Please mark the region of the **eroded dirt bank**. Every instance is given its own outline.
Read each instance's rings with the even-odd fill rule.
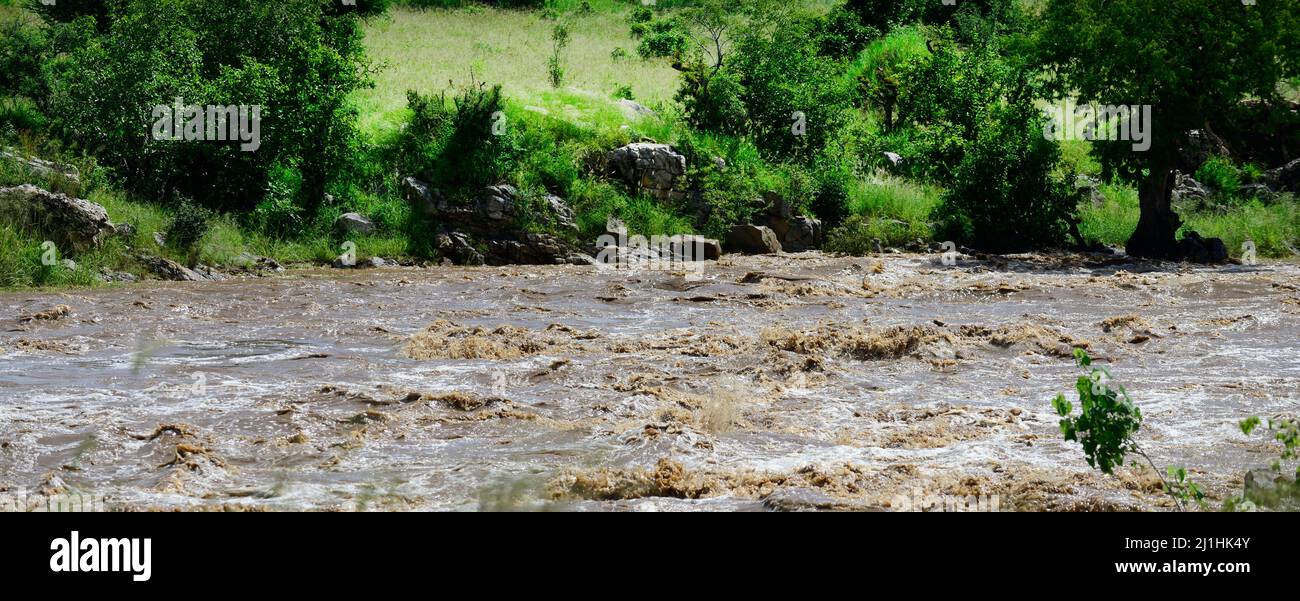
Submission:
[[[944,266],[934,257],[835,258],[808,255],[723,259],[694,280],[669,272],[608,272],[588,267],[415,269],[295,272],[280,278],[189,284],[152,284],[65,294],[0,294],[0,495],[82,492],[103,497],[113,508],[378,509],[792,509],[817,508],[894,509],[920,495],[997,495],[1002,509],[1147,509],[1167,506],[1152,475],[1131,469],[1109,479],[1089,471],[1077,446],[1060,442],[1048,399],[1073,387],[1072,345],[1086,345],[1128,389],[1147,417],[1141,438],[1158,462],[1184,464],[1217,496],[1239,486],[1242,467],[1267,465],[1263,439],[1246,439],[1234,425],[1244,415],[1294,413],[1300,394],[1300,269],[1290,264],[1212,269],[1120,263],[1100,259],[1027,257]]]

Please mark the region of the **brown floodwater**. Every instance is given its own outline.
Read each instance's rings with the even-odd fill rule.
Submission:
[[[411,510],[546,509],[608,510],[899,509],[937,495],[993,497],[1003,510],[1157,509],[1170,507],[1151,472],[1127,467],[1111,478],[1089,470],[1078,445],[1061,442],[1050,398],[1072,390],[1078,375],[1069,349],[1085,344],[1144,411],[1140,443],[1159,465],[1182,464],[1219,499],[1240,487],[1243,469],[1269,464],[1268,443],[1242,435],[1235,424],[1247,415],[1293,414],[1300,395],[1300,269],[1289,263],[1204,268],[1071,256],[1023,256],[943,265],[936,256],[833,257],[811,253],[774,257],[725,257],[698,272],[608,270],[580,266],[292,271],[282,276],[199,283],[147,283],[59,293],[0,293],[0,495],[94,495],[110,508]]]

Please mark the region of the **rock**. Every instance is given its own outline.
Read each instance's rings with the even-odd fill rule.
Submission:
[[[336,231],[348,234],[357,234],[366,235],[374,233],[376,229],[375,224],[368,218],[358,213],[352,212],[340,215],[335,221],[333,225]]]
[[[135,225],[128,223],[124,223],[118,224],[114,227],[113,235],[129,240],[135,237],[138,231]]]
[[[823,242],[822,223],[817,219],[805,216],[798,216],[791,220],[785,234],[781,239],[782,248],[791,252],[801,252],[820,248]]]
[[[439,255],[450,260],[454,263],[460,265],[485,265],[485,259],[467,235],[460,232],[451,231],[439,233],[434,241]]]
[[[548,234],[530,232],[523,234],[516,239],[494,239],[486,241],[488,252],[483,256],[488,265],[532,265],[565,264],[570,262],[569,258],[576,252],[569,244],[560,239]]]
[[[679,183],[684,178],[686,171],[686,158],[674,150],[669,145],[643,142],[630,144],[606,153],[606,170],[609,175],[618,177],[623,181],[636,193],[645,193],[659,200],[678,200],[685,197],[685,192],[677,188]]]
[[[1275,200],[1276,194],[1268,185],[1258,183],[1252,184],[1244,184],[1239,187],[1238,191],[1238,195],[1247,198],[1255,198],[1267,202]]]
[[[0,158],[5,159],[24,166],[36,176],[46,178],[58,177],[76,186],[80,186],[81,181],[78,170],[74,166],[63,165],[37,158],[29,158],[21,156],[18,152],[11,148],[0,149]]]
[[[62,249],[69,249],[75,252],[83,252],[98,247],[106,237],[112,234],[114,227],[103,207],[94,203],[62,194],[49,192],[31,185],[26,184],[16,187],[0,188],[0,221],[27,227],[48,237]]]
[[[385,259],[378,257],[372,257],[364,262],[364,266],[372,268],[382,268],[390,265]]]
[[[522,199],[517,189],[509,185],[490,186],[480,190],[471,206],[454,206],[418,179],[409,177],[403,180],[404,195],[413,203],[424,206],[426,212],[441,228],[435,239],[435,247],[442,258],[458,265],[559,264],[583,260],[573,244],[553,235],[524,231],[517,224]],[[558,229],[576,233],[578,229],[574,212],[563,199],[552,195],[543,196],[548,220]]]
[[[855,501],[839,500],[831,497],[815,489],[809,488],[781,488],[771,493],[762,499],[763,508],[768,511],[775,512],[845,511],[883,511],[882,508],[867,506]]]
[[[497,222],[514,221],[517,203],[518,191],[511,185],[499,185],[485,188],[480,193],[477,199],[476,209],[480,217],[489,221]]]
[[[197,271],[188,268],[167,258],[154,256],[142,256],[138,259],[153,273],[162,279],[176,281],[205,281],[210,278]]]
[[[284,271],[284,267],[275,260],[267,257],[260,256],[246,252],[241,252],[232,262],[230,266],[240,270],[251,272],[259,272],[263,271],[280,272]]]
[[[903,157],[896,153],[887,151],[882,153],[885,159],[889,161],[893,166],[899,166],[903,161]]]
[[[718,240],[696,235],[682,235],[672,237],[670,245],[672,256],[675,260],[703,261],[721,259],[721,245]]]
[[[1215,134],[1206,130],[1192,130],[1187,133],[1185,142],[1180,150],[1179,159],[1179,170],[1188,173],[1195,173],[1197,169],[1213,156],[1222,156],[1226,157],[1230,155],[1230,151],[1225,142]]]
[[[1268,171],[1262,179],[1262,181],[1275,191],[1282,191],[1296,194],[1300,194],[1300,158],[1281,167]]]
[[[137,281],[136,275],[126,272],[116,272],[108,270],[101,271],[101,279],[106,282],[110,282],[131,283]]]
[[[822,224],[819,220],[806,216],[795,216],[793,206],[779,194],[772,192],[765,192],[762,202],[766,204],[767,209],[764,217],[759,223],[772,230],[780,244],[782,249],[793,252],[800,252],[820,248],[823,242]]]
[[[1093,206],[1098,207],[1105,206],[1106,198],[1100,190],[1100,181],[1090,176],[1084,175],[1078,175],[1075,182],[1076,189],[1081,192],[1085,200],[1089,201]]]
[[[60,265],[66,269],[74,272],[77,268],[77,263],[70,259],[64,259],[60,261]]]
[[[719,157],[715,156],[712,160],[715,168],[719,171],[725,171],[727,167],[727,161],[723,157]]]
[[[1180,256],[1186,261],[1205,264],[1225,262],[1228,258],[1228,252],[1226,246],[1220,238],[1203,239],[1197,232],[1192,231],[1187,233],[1178,244]]]
[[[155,231],[152,237],[156,245],[160,247],[166,246],[166,234],[163,232]]]
[[[193,271],[200,275],[203,279],[215,281],[219,281],[228,279],[228,277],[211,266],[199,264],[201,265],[196,265]]]
[[[793,208],[781,194],[771,191],[762,193],[762,202],[767,208],[767,215],[780,219],[790,219],[793,215]]]
[[[1254,469],[1247,472],[1244,479],[1243,497],[1257,506],[1275,510],[1295,511],[1300,508],[1300,488],[1296,483],[1295,478],[1269,469]]]
[[[1172,201],[1177,203],[1186,201],[1195,200],[1199,201],[1207,199],[1211,194],[1211,190],[1191,177],[1180,172],[1176,175],[1174,188],[1172,192]]]
[[[562,199],[557,196],[548,194],[543,199],[548,208],[549,215],[552,225],[558,229],[565,230],[577,233],[579,230],[576,220],[576,215],[570,206]]]
[[[652,116],[656,115],[655,111],[630,99],[619,99],[617,102],[618,105],[629,118],[638,118]]]
[[[620,240],[626,238],[629,234],[626,224],[620,219],[614,215],[610,215],[607,219],[605,233]]]
[[[782,246],[775,233],[768,227],[749,224],[741,224],[732,227],[726,239],[726,246],[730,251],[748,254],[774,254],[782,251]]]
[[[413,208],[427,216],[435,216],[444,204],[444,200],[440,191],[431,188],[429,184],[415,177],[406,177],[400,182],[399,187],[403,197]]]

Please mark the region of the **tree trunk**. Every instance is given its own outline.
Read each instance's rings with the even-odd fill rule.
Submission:
[[[1153,161],[1149,175],[1139,188],[1140,212],[1139,223],[1126,245],[1126,251],[1131,256],[1147,258],[1177,260],[1179,256],[1176,233],[1181,225],[1181,220],[1171,207],[1174,176],[1172,161],[1165,159]]]

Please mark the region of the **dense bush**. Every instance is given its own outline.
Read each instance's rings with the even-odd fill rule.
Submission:
[[[843,7],[836,7],[817,23],[814,34],[821,53],[829,57],[840,59],[851,58],[882,34],[880,29],[863,23],[859,16]]]
[[[1028,97],[1021,97],[995,108],[970,142],[953,178],[953,182],[936,214],[940,223],[939,237],[991,252],[1014,252],[1063,245],[1076,209],[1079,195],[1072,183],[1073,177],[1058,174],[1060,152],[1057,145],[1042,135],[1043,117]]]
[[[1010,92],[1007,83],[1013,75],[993,48],[985,47],[964,51],[951,42],[935,45],[934,53],[925,60],[914,60],[907,63],[898,79],[906,82],[898,97],[898,122],[911,128],[904,136],[910,148],[908,158],[916,175],[933,178],[942,183],[950,182],[964,155],[966,144],[977,137],[981,129],[990,119],[990,113]]]
[[[816,21],[799,18],[772,29],[768,35],[747,36],[738,41],[728,68],[734,73],[742,89],[741,98],[746,108],[750,132],[759,148],[776,157],[807,161],[812,159],[844,123],[852,104],[854,83],[843,76],[842,64],[821,54],[812,33]]]
[[[887,33],[896,26],[920,23],[932,25],[959,25],[963,22],[970,23],[970,17],[984,18],[997,25],[998,30],[1021,26],[1023,22],[1018,0],[962,0],[951,4],[932,0],[848,0],[844,8],[858,16],[863,25]]]
[[[397,143],[395,159],[399,164],[401,173],[414,173],[435,186],[451,193],[461,190],[469,190],[497,183],[510,172],[519,156],[518,128],[508,124],[500,86],[488,86],[483,83],[472,83],[458,89],[452,94],[423,95],[408,91],[408,101],[411,112],[410,120]]]
[[[327,187],[341,175],[347,163],[355,116],[348,104],[348,95],[368,83],[360,30],[353,15],[329,17],[318,0],[288,0],[274,3],[240,0],[215,3],[198,0],[131,0],[113,15],[107,32],[51,66],[51,111],[60,134],[116,168],[128,190],[159,199],[189,197],[206,206],[242,211],[253,207],[266,195],[268,171],[275,165],[295,165],[305,182],[296,201],[309,215],[319,207]],[[153,107],[172,105],[177,98],[184,106],[261,106],[260,147],[254,152],[241,151],[238,142],[152,140],[149,134],[158,117]]]
[[[884,37],[874,41],[859,54],[849,71],[858,73],[859,91],[864,100],[871,106],[883,112],[884,127],[887,132],[894,128],[896,110],[905,72],[917,61],[927,56],[927,40],[917,28],[901,28]]]

